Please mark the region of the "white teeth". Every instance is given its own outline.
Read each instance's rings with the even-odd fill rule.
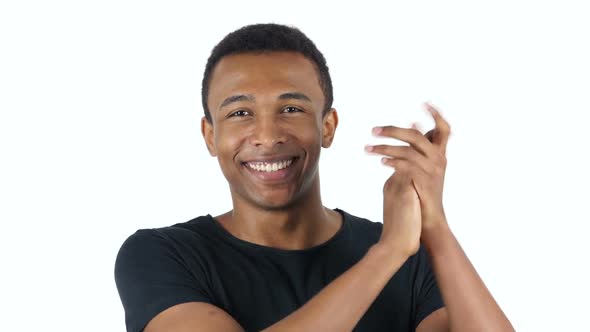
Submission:
[[[289,159],[291,160],[287,160],[276,162],[271,163],[261,162],[249,162],[247,163],[248,167],[249,167],[257,171],[267,172],[271,172],[280,170],[285,168],[291,165],[293,161],[293,159]]]

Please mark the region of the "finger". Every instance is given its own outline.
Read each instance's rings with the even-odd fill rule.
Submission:
[[[422,133],[423,129],[422,131],[422,128],[419,123],[415,122],[412,123],[412,128],[416,130],[417,130]]]
[[[435,122],[435,126],[432,143],[439,147],[445,154],[446,152],[447,145],[450,135],[450,124],[441,115],[439,110],[435,108],[432,104],[425,102],[424,106],[429,113],[433,116]]]
[[[384,137],[394,138],[408,143],[415,149],[427,157],[431,157],[435,156],[438,152],[438,148],[433,145],[421,132],[415,129],[409,128],[403,128],[389,125],[391,126],[382,126],[373,128],[373,134],[377,136]]]
[[[435,129],[433,129],[429,131],[425,134],[425,136],[430,142],[433,142],[434,137]]]
[[[428,174],[418,167],[413,163],[409,160],[383,157],[380,161],[385,165],[394,168],[396,172],[403,172],[410,175],[412,179],[420,183],[424,183],[425,179],[428,180]]]
[[[412,162],[415,166],[419,167],[423,170],[428,173],[433,173],[435,168],[433,162],[410,146],[402,146],[380,145],[367,145],[364,149],[368,152],[379,154],[383,155],[387,157],[392,157],[396,159],[404,159]]]

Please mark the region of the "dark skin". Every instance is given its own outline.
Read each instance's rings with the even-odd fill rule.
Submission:
[[[321,148],[328,148],[333,141],[338,119],[335,108],[322,115],[324,98],[313,63],[297,52],[274,52],[265,54],[244,54],[225,57],[214,67],[208,103],[213,122],[202,119],[202,132],[211,155],[216,156],[230,187],[234,209],[216,217],[220,224],[236,237],[261,245],[284,249],[305,249],[327,242],[338,230],[343,222],[339,214],[323,206],[321,201],[318,163]],[[445,151],[451,128],[437,110],[427,104],[436,124],[435,128],[424,136],[417,128],[381,127],[373,134],[408,142],[408,147],[381,145],[366,148],[371,152],[385,157],[385,164],[396,168],[383,187],[383,230],[380,238],[359,261],[327,285],[302,306],[262,331],[351,331],[402,264],[424,243],[446,306],[426,316],[416,328],[416,332],[471,331],[513,331],[512,326],[479,277],[448,226],[442,204],[442,194],[446,162]],[[145,332],[183,332],[244,331],[237,321],[222,309],[205,302],[190,302],[176,305],[164,310],[148,323]],[[281,160],[295,158],[289,175],[277,181],[268,181],[246,169],[244,162],[269,157]],[[249,95],[253,98],[223,105],[227,98],[236,95]],[[277,97],[290,92],[289,99]]]
[[[270,55],[241,55],[224,57],[215,67],[210,84],[208,104],[212,119],[212,124],[203,117],[202,130],[209,152],[218,159],[222,171],[229,183],[232,196],[233,210],[216,217],[217,221],[232,234],[247,241],[266,246],[284,249],[305,249],[324,243],[337,232],[342,222],[340,214],[323,206],[320,195],[320,183],[318,165],[321,149],[331,146],[339,119],[334,108],[322,117],[324,97],[318,81],[316,72],[311,62],[299,54],[284,52]],[[270,155],[291,155],[299,157],[294,164],[296,175],[288,181],[273,183],[265,183],[250,176],[242,162]],[[238,94],[252,95],[255,101],[239,101],[220,107],[225,98]],[[291,99],[278,99],[277,96],[287,92],[300,92],[311,100]],[[262,57],[264,65],[260,65]]]
[[[208,104],[211,113],[212,123],[202,118],[202,133],[211,155],[217,157],[221,169],[229,184],[232,197],[233,209],[215,218],[228,232],[241,239],[261,245],[284,249],[305,249],[324,243],[338,231],[342,223],[340,214],[322,205],[318,164],[321,148],[328,148],[332,143],[338,123],[338,115],[334,108],[323,114],[324,98],[313,63],[300,54],[291,52],[274,52],[262,55],[244,54],[224,57],[215,67],[210,84]],[[296,176],[289,181],[267,184],[251,178],[242,162],[273,154],[298,156]],[[337,294],[316,299],[292,316],[288,322],[279,322],[268,329],[280,331],[292,327],[302,327],[307,323],[316,328],[323,309],[337,301]],[[419,330],[444,331],[447,325],[446,312],[442,309],[430,315],[422,323]],[[254,96],[254,100],[239,101],[221,107],[227,97],[241,94]],[[278,96],[287,92],[297,92],[306,95],[310,100],[292,99],[280,100]],[[357,308],[355,314],[345,315],[351,317],[362,315],[374,298]],[[344,282],[328,291],[338,292],[351,286]],[[357,319],[342,320],[343,326],[354,325]],[[407,259],[405,255],[391,263],[395,267]],[[403,219],[411,214],[397,213],[395,218]],[[366,288],[357,287],[357,292],[367,293]],[[388,251],[406,248],[393,248],[386,246]],[[387,274],[381,282],[385,282],[391,277]],[[374,288],[375,293],[381,290],[382,285]],[[401,223],[402,228],[416,229]],[[353,299],[359,294],[348,293]],[[366,269],[362,273],[376,273]]]

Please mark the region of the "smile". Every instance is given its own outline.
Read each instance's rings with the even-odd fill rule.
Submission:
[[[292,158],[293,159],[284,160],[269,162],[253,161],[255,162],[246,162],[245,165],[250,168],[256,171],[263,172],[275,172],[287,168],[292,164],[296,157]]]
[[[296,175],[295,168],[292,166],[296,164],[299,157],[292,157],[294,158],[287,159],[263,161],[254,161],[244,162],[243,164],[250,175],[261,181],[269,183],[282,182],[287,180]]]

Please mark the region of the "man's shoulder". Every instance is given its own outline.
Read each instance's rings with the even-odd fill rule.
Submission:
[[[212,231],[214,224],[213,217],[209,214],[199,216],[184,222],[179,222],[168,226],[156,228],[154,229],[160,232],[166,234],[174,234],[178,233],[182,234],[195,233],[203,233]]]
[[[380,222],[371,220],[371,219],[358,216],[350,212],[345,211],[341,209],[335,209],[343,215],[345,223],[344,224],[344,232],[350,234],[350,236],[344,237],[362,249],[375,243],[379,240],[382,230],[383,224]]]
[[[351,226],[356,227],[379,230],[381,229],[383,225],[382,222],[372,220],[367,218],[361,217],[341,209],[337,208],[334,210],[341,212],[344,217],[350,221]]]
[[[139,229],[138,232],[150,232],[160,234],[158,235],[168,237],[171,236],[175,237],[178,236],[183,236],[206,233],[212,230],[212,216],[209,214],[205,215],[202,215],[183,222],[179,222],[171,224],[158,227],[148,228]]]
[[[198,238],[207,238],[207,232],[211,232],[210,215],[202,215],[189,220],[164,226],[138,229],[126,238],[122,245],[122,249],[126,247],[141,247],[141,248],[161,246],[177,245],[189,239],[192,244],[196,244],[200,241],[194,241]]]

